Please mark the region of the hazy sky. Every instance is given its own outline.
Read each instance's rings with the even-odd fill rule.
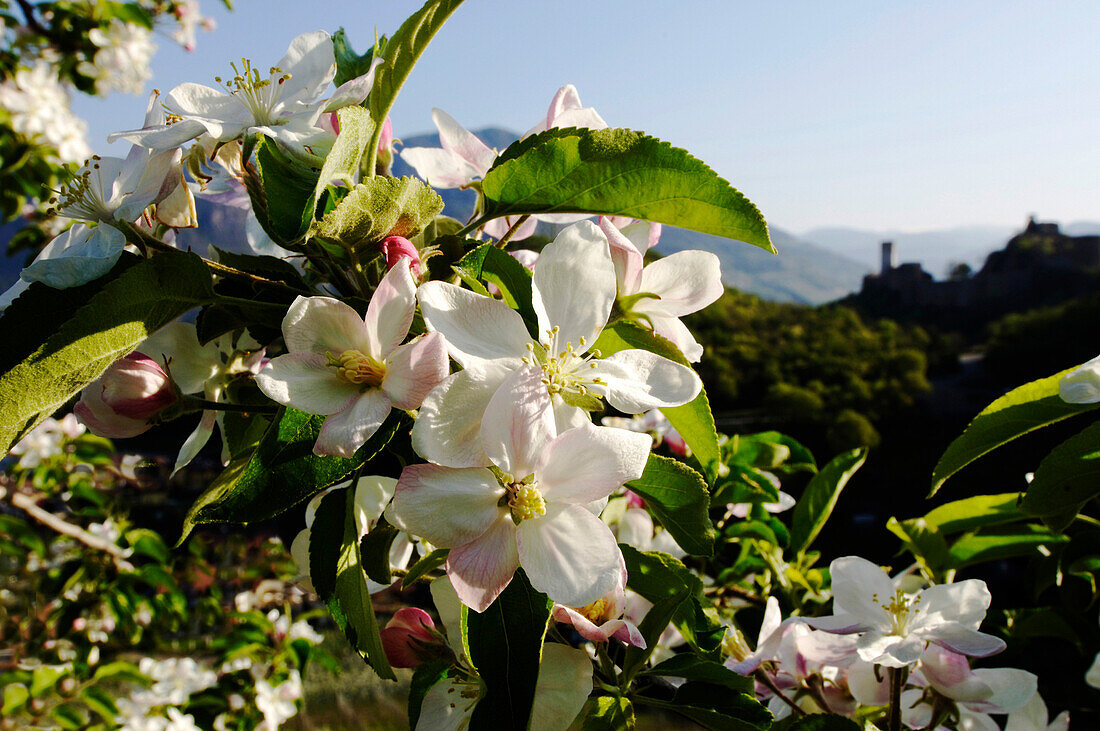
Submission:
[[[594,106],[611,125],[641,129],[693,152],[759,205],[771,224],[796,231],[831,225],[916,230],[973,224],[1021,225],[1030,212],[1050,221],[1100,220],[1100,67],[1096,34],[1100,24],[1100,2],[1065,2],[846,0],[808,2],[565,0],[543,3],[470,0],[453,15],[415,69],[392,113],[396,136],[431,131],[430,108],[439,106],[469,128],[494,125],[522,132],[539,119],[558,86],[574,82],[585,105]],[[184,80],[212,84],[214,75],[226,75],[231,60],[245,55],[263,69],[276,62],[297,32],[344,27],[358,51],[371,46],[375,29],[388,35],[420,4],[419,0],[329,0],[323,3],[280,0],[237,0],[231,14],[213,0],[203,1],[204,10],[218,19],[219,29],[199,36],[197,51],[188,55],[164,36],[154,63],[154,85],[165,91]],[[116,94],[105,100],[77,99],[76,111],[89,119],[93,147],[102,153],[124,155],[125,144],[105,145],[107,132],[139,125],[145,100]]]

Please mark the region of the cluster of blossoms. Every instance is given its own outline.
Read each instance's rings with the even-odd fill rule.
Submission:
[[[105,27],[92,29],[89,33],[89,39],[98,49],[92,61],[83,62],[78,68],[81,73],[95,80],[97,94],[106,95],[115,90],[128,94],[141,94],[152,75],[150,64],[157,48],[152,38],[152,31],[147,28],[115,18]]]
[[[897,696],[902,722],[911,729],[1000,729],[992,715],[1008,715],[1008,729],[1043,731],[1063,731],[1070,726],[1067,712],[1050,721],[1033,673],[1013,668],[971,669],[968,657],[986,658],[1005,649],[1003,640],[977,631],[992,600],[984,582],[975,579],[920,588],[920,580],[904,574],[894,579],[866,559],[846,556],[831,563],[834,615],[817,618],[791,617],[783,621],[777,599],[769,597],[755,650],[738,630],[731,628],[726,637],[727,667],[740,674],[755,677],[757,695],[779,719],[793,712],[831,713],[855,717],[862,708],[880,708],[890,703],[892,689]]]
[[[55,65],[41,58],[32,66],[18,69],[13,76],[0,82],[0,105],[8,115],[11,127],[17,134],[56,150],[57,160],[62,163],[80,162],[92,153],[87,140],[87,123],[71,112],[69,90],[59,81]]]

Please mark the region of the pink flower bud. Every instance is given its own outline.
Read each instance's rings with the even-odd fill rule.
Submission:
[[[384,122],[378,144],[378,155],[392,155],[392,148],[394,139],[393,136],[391,120],[388,116]]]
[[[442,643],[431,618],[425,611],[414,607],[407,607],[399,610],[380,632],[383,649],[391,665],[395,667],[412,668],[437,655],[435,646],[445,647]]]
[[[400,236],[389,236],[381,241],[381,248],[385,257],[387,269],[391,269],[401,258],[406,257],[411,258],[410,269],[415,279],[421,275],[421,266],[418,249],[407,239]]]
[[[170,378],[157,362],[142,353],[134,352],[114,362],[102,375],[83,390],[80,401],[74,408],[75,415],[96,434],[111,438],[125,438],[142,433],[152,426],[151,419],[178,399]]]

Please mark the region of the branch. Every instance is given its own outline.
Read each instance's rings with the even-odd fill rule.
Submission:
[[[121,571],[133,571],[135,567],[126,560],[129,553],[117,545],[87,531],[40,507],[35,499],[30,496],[20,492],[12,491],[9,498],[12,505],[22,510],[38,522],[61,534],[68,536],[94,549],[102,551],[111,555],[117,568]]]

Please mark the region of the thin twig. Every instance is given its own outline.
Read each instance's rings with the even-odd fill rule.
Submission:
[[[509,228],[501,239],[497,242],[496,246],[503,249],[504,247],[520,227],[530,218],[530,214],[524,214]]]
[[[135,567],[127,561],[127,552],[116,544],[83,529],[46,510],[38,505],[34,498],[24,493],[13,491],[10,495],[10,502],[16,507],[22,510],[35,520],[58,533],[68,536],[94,549],[103,551],[111,555],[119,571],[133,571]]]
[[[888,668],[890,704],[889,706],[888,727],[889,731],[901,731],[902,727],[901,710],[901,693],[904,682],[902,672],[903,668],[896,668],[892,667]]]
[[[754,678],[770,690],[784,703],[790,707],[797,715],[803,716],[807,713],[781,690],[764,670],[757,670],[754,674]]]

